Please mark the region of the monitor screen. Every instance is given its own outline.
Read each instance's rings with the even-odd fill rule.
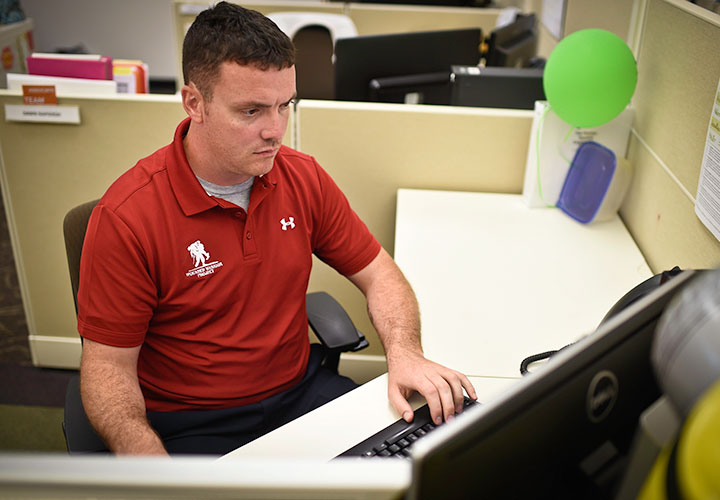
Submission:
[[[520,109],[534,109],[535,101],[545,99],[543,84],[543,69],[527,68],[485,67],[467,66],[453,66],[452,71],[452,82],[450,100],[451,105]]]
[[[478,65],[480,58],[480,46],[482,34],[480,28],[438,31],[403,33],[363,36],[337,39],[335,46],[335,98],[339,100],[369,101],[370,81],[375,78],[416,75],[438,72],[449,72],[452,65]]]
[[[487,66],[522,67],[528,66],[531,59],[536,56],[538,39],[537,28],[537,19],[535,14],[529,14],[525,15],[519,14],[513,23],[497,28],[491,32],[488,42],[488,50],[485,58]]]
[[[417,443],[413,453],[413,475],[410,498],[612,498],[612,490],[620,483],[639,415],[661,395],[650,361],[650,349],[656,323],[668,302],[699,273],[685,270],[600,325],[596,331],[553,356],[546,364],[517,382],[507,393],[486,404],[471,408],[452,422]]]

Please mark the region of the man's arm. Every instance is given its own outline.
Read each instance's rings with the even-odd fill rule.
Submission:
[[[118,454],[167,455],[166,451],[161,440],[147,420],[144,399],[140,389],[137,374],[137,361],[141,347],[127,348],[112,347],[86,339],[84,339],[81,366],[81,395],[86,414],[95,429],[112,451]]]
[[[390,401],[407,422],[412,420],[414,414],[407,400],[414,390],[419,392],[427,401],[433,419],[437,424],[462,411],[463,387],[471,398],[476,399],[474,387],[465,375],[426,359],[421,349],[419,308],[413,291],[402,273],[388,253],[382,248],[377,257],[362,270],[348,278],[366,295],[370,318],[378,333],[386,354],[388,365],[388,393]]]

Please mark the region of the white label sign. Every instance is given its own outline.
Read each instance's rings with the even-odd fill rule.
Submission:
[[[5,117],[6,121],[37,122],[44,123],[61,123],[80,124],[79,107],[77,106],[41,105],[15,105],[5,104]]]

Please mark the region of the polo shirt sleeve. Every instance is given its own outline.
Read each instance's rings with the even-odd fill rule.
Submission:
[[[134,347],[142,344],[157,300],[157,289],[149,274],[143,249],[138,239],[131,229],[114,211],[99,203],[92,213],[86,233],[81,260],[78,299],[78,330],[82,337],[104,344],[119,347]]]
[[[353,275],[365,268],[380,252],[381,246],[365,224],[351,207],[346,197],[326,171],[316,164],[321,191],[321,198],[318,203],[319,211],[319,219],[313,241],[314,253],[323,261],[345,276]]]

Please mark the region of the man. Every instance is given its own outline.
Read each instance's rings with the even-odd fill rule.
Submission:
[[[134,454],[225,453],[355,387],[350,380],[319,367],[318,355],[309,348],[304,303],[313,252],[353,282],[367,297],[369,314],[385,348],[389,371],[389,400],[408,422],[414,416],[406,398],[415,390],[426,398],[437,423],[462,410],[463,387],[474,399],[474,389],[466,376],[425,359],[420,348],[418,307],[411,289],[398,268],[353,211],[336,185],[312,158],[280,145],[296,93],[293,44],[273,23],[259,13],[223,2],[197,16],[184,41],[182,103],[189,117],[178,126],[173,143],[142,160],[111,186],[91,216],[82,257],[78,325],[84,341],[81,369],[81,393],[88,418],[113,452]]]

